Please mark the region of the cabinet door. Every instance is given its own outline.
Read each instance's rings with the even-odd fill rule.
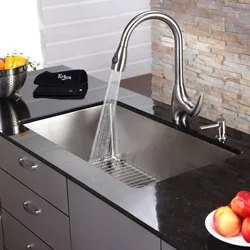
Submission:
[[[69,206],[71,230],[72,244],[73,250],[118,250],[160,250],[160,239],[154,235],[107,204],[82,188],[74,183],[69,181]]]
[[[161,250],[177,250],[165,242],[163,240],[162,242],[162,246]]]
[[[2,223],[2,215],[1,206],[0,209],[0,250],[3,250],[4,249],[3,244],[3,238]]]

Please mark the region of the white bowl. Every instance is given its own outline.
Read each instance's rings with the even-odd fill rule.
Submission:
[[[213,217],[216,210],[215,210],[209,214],[206,218],[205,220],[205,224],[206,228],[211,235],[220,240],[227,243],[238,246],[246,247],[250,247],[250,243],[247,243],[244,239],[240,231],[236,236],[232,237],[225,237],[221,235],[215,230],[213,221]]]

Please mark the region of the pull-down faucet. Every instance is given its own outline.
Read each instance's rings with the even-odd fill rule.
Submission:
[[[183,77],[183,43],[182,34],[180,29],[177,23],[170,17],[163,13],[156,11],[148,11],[138,15],[132,19],[126,27],[122,35],[119,46],[112,60],[112,69],[116,71],[124,71],[126,66],[127,56],[127,49],[129,40],[132,33],[137,26],[141,23],[147,20],[153,19],[157,19],[162,21],[166,23],[171,29],[173,33],[174,37],[175,45],[175,84],[172,95],[172,99],[171,103],[172,107],[172,118],[176,124],[180,124],[182,120],[188,116],[197,116],[201,110],[203,102],[203,94],[200,96],[196,105],[192,103],[188,96],[184,86]]]

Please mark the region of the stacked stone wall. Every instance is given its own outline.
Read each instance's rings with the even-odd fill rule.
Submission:
[[[184,66],[185,84],[189,96],[193,99],[197,99],[202,91],[205,96],[204,106],[201,115],[209,119],[215,120],[220,117],[224,117],[227,121],[227,124],[231,127],[250,133],[250,0],[151,0],[152,9],[162,11],[174,18],[179,24],[183,32],[184,42]],[[164,23],[157,21],[152,21],[152,28],[153,73],[152,86],[152,95],[153,99],[169,104],[171,100],[171,95],[174,82],[174,41],[171,31]]]

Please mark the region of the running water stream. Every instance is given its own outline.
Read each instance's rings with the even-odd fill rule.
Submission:
[[[109,157],[114,155],[114,129],[113,124],[115,117],[116,111],[116,107],[118,96],[121,78],[122,72],[119,72],[112,70],[111,73],[103,105],[98,125],[94,141],[91,152],[90,158],[90,162],[92,162]]]

